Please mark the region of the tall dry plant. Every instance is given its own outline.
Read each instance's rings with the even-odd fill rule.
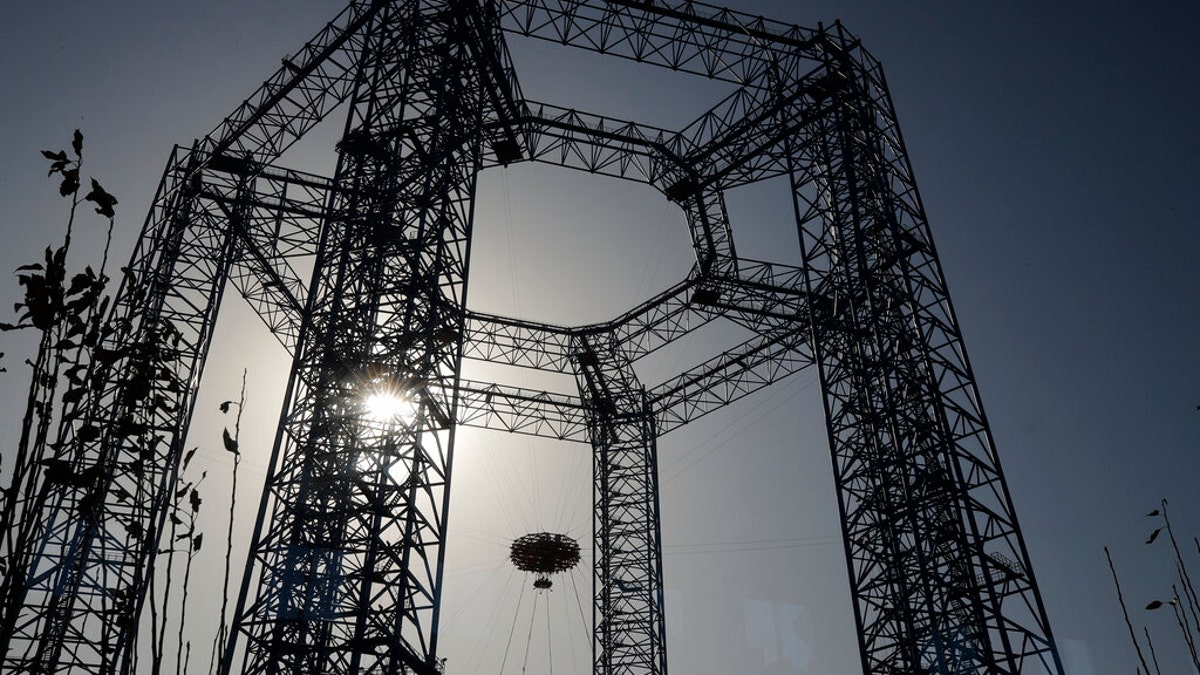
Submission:
[[[70,440],[86,445],[110,433],[86,413],[101,396],[108,368],[122,367],[127,388],[121,403],[129,411],[162,403],[161,392],[182,386],[167,366],[174,357],[179,334],[169,323],[158,326],[136,341],[121,339],[123,323],[111,316],[107,269],[117,201],[94,177],[89,179],[90,191],[82,193],[83,136],[77,129],[67,150],[41,152],[49,164],[48,176],[57,178],[59,195],[70,201],[62,243],[47,247],[40,261],[18,267],[15,275],[24,295],[15,307],[17,317],[14,323],[0,323],[0,331],[36,333],[36,353],[24,362],[31,368],[25,409],[21,418],[19,438],[0,498],[0,654],[8,654],[28,584],[28,569],[40,534],[36,523],[55,488],[66,488],[87,496],[78,503],[78,518],[99,518],[105,494],[126,504],[147,505],[144,459],[108,468],[93,459],[81,462]],[[192,564],[204,541],[196,526],[201,500],[198,488],[204,477],[175,491],[166,550],[167,564],[161,580],[152,573],[149,587],[150,633],[150,672],[159,675],[167,665],[167,629],[175,616],[176,640],[173,668],[178,675],[187,669],[191,644],[184,639]],[[99,268],[88,266],[73,274],[67,272],[73,239],[85,201],[108,221]],[[114,433],[121,439],[148,447],[154,443],[153,430],[130,415],[120,420]],[[105,469],[139,478],[131,492],[105,479]],[[154,531],[146,532],[135,517],[124,523],[134,537],[156,537]],[[130,651],[129,670],[139,673],[137,641]],[[180,468],[181,482],[196,451],[187,451]],[[101,638],[107,645],[120,627],[108,624]],[[117,593],[109,600],[114,603],[134,601]],[[181,590],[182,600],[174,605],[172,590]],[[137,303],[138,288],[131,286],[131,302]],[[123,275],[132,280],[134,272],[122,268]]]
[[[196,530],[196,520],[200,511],[202,500],[197,488],[206,476],[206,471],[195,486],[191,486],[188,496],[188,507],[187,513],[188,523],[187,531],[177,538],[185,541],[185,560],[182,584],[182,596],[180,606],[176,648],[175,675],[186,672],[186,661],[184,657],[185,644],[190,659],[190,641],[185,641],[185,632],[191,575],[194,559],[201,549],[203,541],[203,533]],[[167,584],[171,584],[171,569],[168,573]]]
[[[176,647],[173,666],[176,673],[186,672],[186,654],[190,656],[190,642],[185,639],[187,612],[192,564],[203,543],[203,533],[197,529],[197,520],[203,500],[198,489],[208,474],[203,471],[197,481],[185,481],[174,491],[171,509],[168,514],[170,547],[158,550],[158,554],[167,556],[163,574],[153,577],[149,585],[151,658],[150,675],[161,675],[166,664],[166,657],[168,629],[172,624],[172,616],[176,616],[175,629]],[[186,478],[189,466],[198,449],[193,447],[185,454],[180,468],[181,480]],[[172,604],[172,589],[180,589],[182,597],[177,607]],[[180,557],[183,558],[182,583],[176,583]],[[161,600],[157,595],[160,584],[163,588]]]
[[[24,298],[13,307],[18,315],[15,323],[0,323],[0,331],[37,333],[35,357],[24,361],[31,369],[24,414],[21,418],[19,437],[0,507],[0,653],[7,653],[25,592],[30,555],[34,548],[34,530],[25,520],[35,515],[39,498],[47,484],[84,487],[96,477],[73,471],[71,463],[58,456],[55,442],[75,419],[72,413],[100,384],[94,381],[93,356],[112,329],[105,322],[110,300],[103,294],[109,279],[105,272],[117,201],[95,178],[90,178],[90,191],[81,196],[83,160],[83,135],[76,129],[70,142],[71,152],[44,150],[41,155],[50,162],[48,176],[58,178],[58,195],[70,201],[62,244],[47,247],[40,261],[17,267],[16,274]],[[80,205],[89,201],[107,222],[104,250],[98,271],[90,266],[69,275],[67,263]],[[82,426],[76,433],[84,437],[101,432],[97,427]]]
[[[1121,608],[1124,619],[1140,665],[1137,670],[1138,673],[1143,673],[1149,675],[1150,671],[1142,651],[1141,646],[1129,615],[1122,588],[1109,549],[1105,545],[1104,550],[1117,593],[1118,602]]]
[[[248,371],[243,369],[241,389],[238,401],[227,400],[220,404],[219,409],[222,414],[228,414],[232,405],[237,407],[234,424],[234,430],[232,435],[228,428],[223,429],[222,440],[224,449],[233,455],[233,464],[228,519],[226,535],[222,588],[222,601],[219,615],[218,630],[214,639],[210,656],[209,673],[214,673],[222,656],[229,637],[229,626],[227,622],[227,616],[229,600],[229,586],[231,574],[231,560],[235,522],[239,467],[241,462],[241,454],[239,445],[241,421],[246,399],[246,384]]]
[[[1154,530],[1145,543],[1152,546],[1164,530],[1171,545],[1176,579],[1171,586],[1172,593],[1168,601],[1154,600],[1145,606],[1147,610],[1154,611],[1167,604],[1172,608],[1181,637],[1184,642],[1195,668],[1200,672],[1200,610],[1200,601],[1197,597],[1197,593],[1170,520],[1167,499],[1161,499],[1160,507],[1148,513],[1149,517],[1161,518],[1163,525]],[[1197,549],[1200,554],[1200,543],[1197,543]]]

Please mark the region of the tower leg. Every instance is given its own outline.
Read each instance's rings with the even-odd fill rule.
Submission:
[[[583,400],[588,406],[588,426],[593,448],[594,486],[594,631],[593,654],[595,673],[606,675],[666,675],[666,656],[655,422],[652,412],[630,366],[613,349],[600,347],[587,338],[579,338],[577,357],[577,377]]]
[[[791,147],[793,189],[813,323],[814,353],[819,367],[864,669],[868,673],[1062,673],[1057,655],[950,302],[940,267],[878,66],[849,49],[829,50],[826,65],[830,92],[807,143]]]
[[[454,437],[453,413],[460,368],[468,252],[476,174],[480,166],[481,86],[467,50],[466,3],[431,1],[389,4],[373,19],[335,177],[335,196],[320,250],[236,618],[235,637],[243,639],[245,673],[433,673],[437,671],[437,620]],[[372,411],[373,397],[393,397],[393,412]],[[230,644],[223,668],[231,669],[236,647]]]

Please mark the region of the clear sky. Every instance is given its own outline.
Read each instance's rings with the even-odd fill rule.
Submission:
[[[1073,674],[1132,673],[1133,660],[1100,547],[1112,546],[1133,606],[1163,596],[1172,570],[1164,549],[1140,544],[1154,524],[1142,515],[1168,497],[1179,534],[1200,535],[1200,351],[1200,250],[1196,120],[1199,6],[1194,2],[995,3],[744,0],[735,8],[804,26],[840,18],[883,63],[964,334],[1052,624]],[[120,199],[114,256],[127,258],[171,146],[205,134],[340,9],[339,3],[304,0],[187,2],[0,3],[0,271],[31,261],[59,233],[64,207],[37,151],[66,146],[73,129],[84,130],[88,172]],[[849,674],[857,667],[829,464],[813,375],[804,373],[660,441],[670,658],[673,672]],[[470,304],[479,309],[565,323],[604,319],[682,277],[691,261],[681,217],[660,196],[640,186],[525,165],[483,174]],[[585,632],[573,588],[566,579],[540,600],[534,636],[529,639],[531,591],[505,566],[507,540],[533,529],[563,529],[588,538],[587,448],[470,431],[460,438],[447,576],[443,654],[454,673],[518,672],[527,644],[533,669],[553,650],[555,672],[587,672]],[[214,504],[228,484],[229,457],[220,450],[217,401],[235,397],[242,368],[250,368],[251,392],[239,517],[248,525],[277,416],[287,361],[232,296],[221,321],[192,439]],[[717,96],[707,84],[538,47],[513,47],[528,95],[568,106],[671,126],[689,120]],[[797,249],[781,191],[767,187],[729,198],[738,245],[746,256],[787,260]],[[19,341],[1,337],[8,373],[0,376],[0,442],[10,448],[24,381]],[[1151,625],[1165,673],[1186,672],[1183,646],[1167,616],[1135,612],[1135,622]],[[284,160],[295,168],[327,173],[333,164],[328,134]],[[657,381],[704,352],[708,335],[642,374]],[[197,642],[211,641],[212,611],[190,620]],[[575,578],[586,613],[590,582],[585,569]],[[15,279],[0,290],[0,308],[17,298]],[[215,507],[204,525],[216,535],[224,523]],[[546,640],[547,603],[554,638]],[[99,257],[81,248],[77,261]]]

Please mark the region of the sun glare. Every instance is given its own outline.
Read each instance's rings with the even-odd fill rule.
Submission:
[[[415,402],[405,396],[389,392],[378,392],[367,395],[364,401],[364,406],[366,417],[375,423],[410,422],[415,416],[417,412]]]

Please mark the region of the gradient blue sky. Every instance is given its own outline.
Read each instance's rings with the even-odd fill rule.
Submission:
[[[882,60],[1004,466],[1054,629],[1077,675],[1128,673],[1134,665],[1100,547],[1112,546],[1134,605],[1162,595],[1172,568],[1164,550],[1140,545],[1153,524],[1141,515],[1167,496],[1180,533],[1200,534],[1200,351],[1200,264],[1196,63],[1200,6],[1196,2],[994,3],[745,0],[734,8],[806,26],[839,18]],[[120,200],[114,256],[127,257],[171,146],[205,134],[340,8],[339,2],[283,1],[183,3],[72,1],[0,4],[0,271],[30,261],[59,231],[62,209],[37,151],[65,146],[77,126],[87,136],[88,167]],[[672,670],[699,673],[759,672],[747,663],[787,662],[799,672],[841,675],[856,669],[831,480],[812,374],[805,374],[662,439],[663,511]],[[472,306],[563,323],[604,318],[680,278],[690,260],[681,218],[661,197],[644,188],[539,167],[519,166],[482,177]],[[505,541],[536,527],[588,532],[586,448],[469,432],[460,446],[448,575],[445,646],[452,672],[497,672],[521,581],[503,568]],[[566,105],[666,125],[688,120],[717,96],[706,84],[540,48],[514,46],[527,94]],[[254,417],[265,422],[246,429],[247,466],[243,504],[255,501],[287,365],[247,311],[229,302],[202,395],[195,441],[215,495],[227,481],[214,402],[233,396],[242,367],[250,367]],[[782,191],[769,186],[729,198],[739,245],[748,256],[784,259],[796,251]],[[570,585],[561,584],[551,598],[556,670],[569,673],[568,653],[586,670],[585,643]],[[21,387],[20,343],[4,337],[8,373],[0,377],[1,440],[8,448]],[[1185,672],[1183,647],[1166,615],[1136,614],[1155,631],[1165,672]],[[290,166],[327,173],[333,161],[327,146],[311,142],[287,158]],[[706,336],[644,376],[665,376],[707,346]],[[0,290],[1,307],[17,296],[15,281]],[[195,619],[197,640],[207,640],[204,618]]]

